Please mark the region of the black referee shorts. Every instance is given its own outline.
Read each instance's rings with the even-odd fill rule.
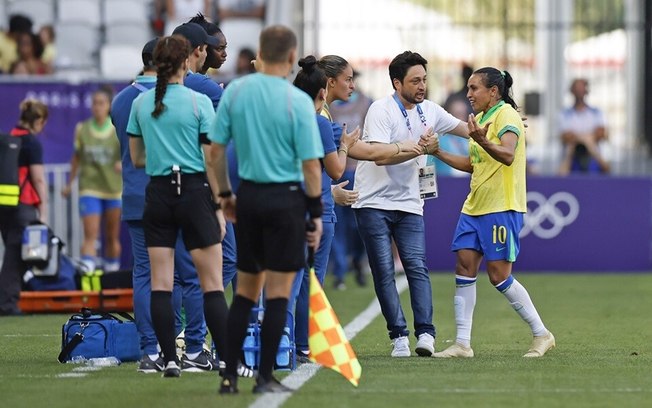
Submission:
[[[263,270],[270,270],[282,272],[293,272],[305,267],[306,221],[306,207],[305,194],[299,183],[260,184],[242,180],[239,187],[236,211],[237,222],[235,226],[237,249],[237,269],[247,273],[257,273]]]
[[[188,251],[195,249],[208,247],[219,243],[221,235],[210,188],[204,173],[182,175],[181,190],[181,195],[177,195],[176,185],[172,185],[172,176],[151,177],[146,189],[146,200],[143,218],[143,224],[146,247],[167,247],[174,248],[180,229],[185,246]]]

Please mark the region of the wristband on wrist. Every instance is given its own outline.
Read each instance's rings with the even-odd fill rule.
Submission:
[[[397,152],[394,154],[396,155],[400,154],[401,150],[401,148],[399,144],[400,143],[393,143],[395,144],[397,148]]]
[[[309,214],[310,218],[321,218],[323,211],[323,206],[321,200],[321,196],[314,197],[310,197],[306,195],[305,198],[306,198],[307,210]]]
[[[229,190],[222,192],[218,193],[218,197],[221,198],[230,198],[233,194],[231,190]]]
[[[342,151],[346,154],[344,155],[348,155],[348,148],[346,146],[342,145],[338,150],[338,152]]]

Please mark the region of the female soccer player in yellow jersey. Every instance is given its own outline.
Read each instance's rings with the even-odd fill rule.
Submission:
[[[457,331],[456,343],[441,352],[435,353],[434,357],[446,358],[455,357],[473,357],[474,353],[470,345],[473,310],[476,302],[476,280],[481,261],[485,257],[490,281],[508,300],[514,309],[530,327],[534,337],[531,347],[523,357],[540,357],[555,346],[555,338],[543,323],[525,288],[510,273],[519,251],[519,233],[523,225],[523,217],[526,210],[526,159],[523,123],[517,111],[517,106],[511,96],[512,77],[509,73],[488,66],[475,71],[468,81],[468,97],[477,116],[469,115],[469,156],[457,156],[439,149],[433,154],[454,168],[471,173],[471,190],[463,206],[451,247],[457,254],[456,271],[456,290],[454,300]]]

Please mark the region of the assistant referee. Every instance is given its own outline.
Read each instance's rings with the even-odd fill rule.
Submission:
[[[237,219],[236,228],[238,281],[237,290],[229,313],[228,330],[228,344],[225,375],[219,393],[236,393],[236,370],[251,311],[264,285],[266,298],[265,313],[260,336],[262,342],[260,363],[254,393],[273,392],[288,392],[287,388],[271,376],[281,336],[285,325],[288,300],[296,272],[305,265],[305,242],[316,250],[322,232],[321,167],[319,159],[324,153],[317,126],[314,104],[308,95],[284,79],[291,72],[296,60],[297,38],[289,28],[271,25],[260,34],[259,58],[262,62],[262,71],[234,80],[225,91],[219,106],[215,123],[209,136],[213,142],[211,153],[216,165],[226,216]],[[232,138],[235,144],[240,180],[237,205],[229,185],[225,147]],[[312,217],[317,230],[306,233],[306,212]],[[305,192],[301,184],[305,180]]]
[[[146,190],[146,200],[143,218],[145,237],[151,264],[151,312],[153,325],[166,365],[164,377],[179,377],[180,371],[176,354],[172,295],[174,272],[174,249],[179,231],[197,269],[204,294],[204,311],[206,322],[220,357],[225,355],[225,334],[228,309],[224,295],[222,276],[222,256],[220,242],[223,237],[225,220],[212,194],[219,191],[213,171],[206,172],[203,150],[207,153],[210,144],[206,136],[215,114],[209,98],[182,85],[188,69],[188,57],[191,51],[189,41],[179,36],[160,38],[153,55],[157,70],[156,88],[143,93],[133,103],[127,128],[131,157],[135,166],[145,166],[146,173],[151,177]]]

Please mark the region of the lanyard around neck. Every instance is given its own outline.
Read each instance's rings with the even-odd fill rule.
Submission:
[[[395,92],[394,92],[393,97],[405,119],[408,130],[412,133],[411,125],[407,111],[402,103]],[[419,115],[420,120],[424,127],[427,128],[426,118],[421,108],[420,104],[416,104],[416,108]]]

